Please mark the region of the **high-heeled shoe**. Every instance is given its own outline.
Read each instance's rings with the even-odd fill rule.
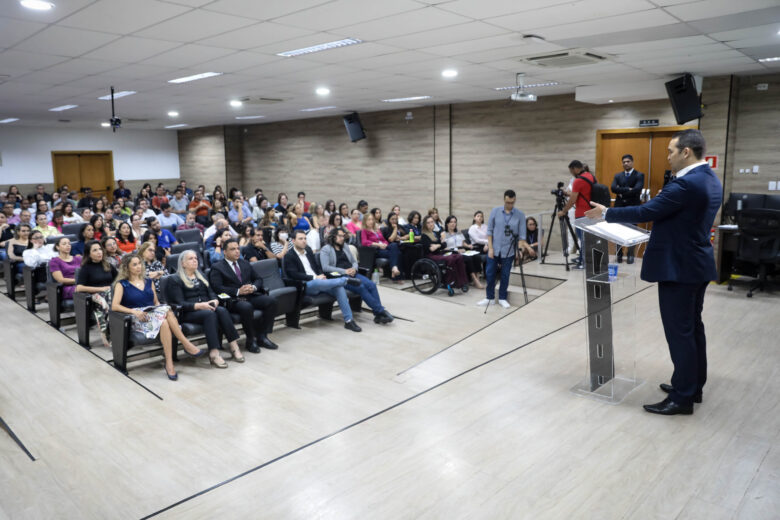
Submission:
[[[239,349],[235,349],[237,350],[231,350],[232,357],[233,361],[240,363],[244,363],[246,360],[241,353]]]
[[[185,353],[186,353],[190,356],[196,358],[198,358],[204,355],[207,351],[207,349],[199,349],[198,353],[194,354],[187,352],[185,348]]]
[[[173,374],[168,373],[167,369],[165,367],[164,370],[169,380],[173,381],[177,381],[178,379],[178,375],[175,371]]]

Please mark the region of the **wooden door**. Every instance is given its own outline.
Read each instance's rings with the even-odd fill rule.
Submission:
[[[59,187],[66,183],[72,191],[80,192],[83,187],[90,187],[93,191],[93,197],[99,197],[105,194],[111,201],[112,197],[112,187],[114,183],[112,151],[96,152],[52,152],[55,185]]]
[[[651,163],[646,180],[646,184],[652,197],[656,196],[662,188],[664,184],[664,173],[671,168],[668,162],[668,146],[675,132],[658,132],[653,134],[651,159]]]
[[[623,171],[622,160],[623,155],[629,154],[634,157],[634,169],[645,174],[650,170],[651,156],[651,145],[652,135],[649,131],[640,133],[620,134],[607,134],[603,136],[600,149],[600,156],[597,162],[597,175],[599,182],[610,187],[616,174]],[[612,199],[616,198],[613,192]]]

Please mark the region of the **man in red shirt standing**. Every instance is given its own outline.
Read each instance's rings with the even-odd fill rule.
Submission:
[[[569,197],[565,207],[557,213],[559,217],[563,218],[571,207],[575,206],[575,218],[579,218],[585,216],[585,212],[591,209],[590,205],[592,185],[597,182],[595,176],[578,160],[573,160],[569,165],[569,170],[574,179]],[[578,257],[575,261],[574,269],[583,269],[582,243],[584,232],[580,229],[576,229],[577,236],[579,244],[579,253]]]

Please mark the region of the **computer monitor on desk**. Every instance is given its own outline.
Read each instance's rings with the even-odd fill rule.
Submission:
[[[769,209],[780,210],[780,195],[766,195],[765,204],[764,208]]]
[[[737,216],[737,212],[746,209],[761,209],[765,208],[765,203],[767,196],[763,194],[747,193],[733,193],[732,191],[724,209],[724,216],[735,218]]]

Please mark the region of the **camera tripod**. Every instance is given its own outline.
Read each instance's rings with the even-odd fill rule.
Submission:
[[[564,208],[565,202],[562,195],[557,195],[556,202],[551,217],[550,227],[544,249],[541,256],[540,264],[545,264],[545,260],[547,256],[553,229],[556,218],[559,220],[562,249],[564,260],[564,264],[556,263],[551,263],[547,262],[548,265],[564,265],[567,272],[570,271],[569,263],[568,242],[568,237],[567,230],[571,235],[577,248],[581,247],[577,240],[577,237],[573,229],[568,215],[559,218],[558,213]]]

